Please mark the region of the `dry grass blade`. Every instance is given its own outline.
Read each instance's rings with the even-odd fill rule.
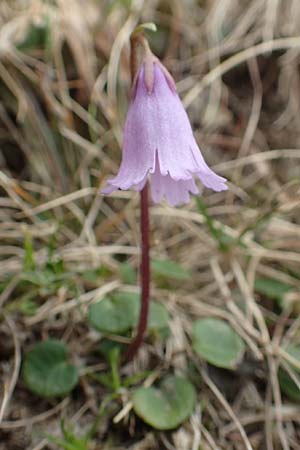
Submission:
[[[16,326],[12,320],[7,316],[5,316],[5,320],[12,334],[15,348],[14,353],[14,366],[13,371],[10,377],[10,380],[5,382],[4,387],[3,397],[0,409],[0,427],[9,406],[9,403],[13,394],[18,379],[21,363],[21,352],[19,339],[18,339]]]

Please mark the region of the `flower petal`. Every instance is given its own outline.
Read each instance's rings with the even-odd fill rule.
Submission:
[[[132,189],[134,189],[136,191],[141,191],[144,187],[147,181],[147,175],[146,175],[143,180],[139,183],[133,186]]]
[[[189,192],[199,193],[192,176],[197,175],[205,186],[216,191],[227,190],[226,179],[214,173],[206,163],[194,138],[190,123],[179,97],[174,89],[172,89],[160,64],[154,62],[153,71],[154,79],[152,92],[147,89],[145,78],[145,70],[142,66],[137,77],[135,92],[126,118],[121,166],[116,177],[107,181],[109,185],[101,192],[108,194],[119,188],[123,190],[131,188],[138,191],[144,187],[148,174],[154,174],[151,178],[151,189],[153,200],[158,203],[164,196],[171,205],[189,202]]]
[[[198,171],[193,156],[189,150],[189,143],[193,138],[191,127],[187,115],[176,92],[171,90],[163,72],[159,66],[154,64],[155,79],[153,91],[151,96],[152,118],[153,127],[152,130],[152,139],[156,141],[156,146],[158,153],[158,158],[160,163],[161,173],[165,175],[169,174],[174,180],[185,179],[191,179],[191,173]]]
[[[123,143],[122,162],[118,173],[115,178],[108,180],[108,183],[120,189],[125,190],[140,183],[144,179],[148,172],[155,170],[155,142],[153,142],[153,136],[154,134],[152,117],[153,113],[151,102],[152,96],[148,94],[144,81],[144,70],[142,67],[138,77],[135,97],[130,105],[126,120],[124,132]]]
[[[158,160],[157,158],[155,169],[155,171],[151,177],[151,195],[154,202],[158,203],[165,197],[168,202],[173,206],[175,206],[181,203],[188,203],[190,199],[189,193],[198,194],[199,191],[192,177],[188,180],[180,180],[176,181],[172,179],[170,175],[165,175],[165,176],[161,174]]]
[[[195,140],[194,140],[191,146],[191,151],[193,155],[196,162],[198,168],[197,172],[197,176],[198,176],[205,187],[212,189],[215,191],[223,191],[228,189],[228,186],[226,185],[227,179],[218,175],[208,166],[203,157],[201,153]]]

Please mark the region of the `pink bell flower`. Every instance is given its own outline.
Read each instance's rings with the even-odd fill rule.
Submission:
[[[133,93],[125,124],[123,144],[122,160],[117,177],[108,180],[108,186],[101,192],[108,194],[118,189],[124,190],[133,189],[137,191],[142,190],[148,178],[150,179],[151,196],[155,203],[159,202],[164,198],[173,206],[189,202],[190,194],[198,194],[199,190],[194,181],[195,177],[199,178],[204,186],[215,191],[227,190],[226,179],[213,172],[207,165],[195,140],[188,117],[177,93],[174,80],[164,66],[152,54],[153,58],[144,62],[138,72],[133,87]]]

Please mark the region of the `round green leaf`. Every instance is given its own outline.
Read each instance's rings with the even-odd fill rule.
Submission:
[[[78,382],[79,375],[76,367],[67,362],[67,349],[64,343],[54,339],[52,339],[36,344],[25,356],[23,368],[23,377],[26,385],[32,392],[42,397],[53,397],[62,396],[68,393],[75,387]]]
[[[234,369],[241,358],[245,349],[245,345],[243,341],[239,336],[232,328],[229,324],[222,320],[214,318],[202,318],[193,323],[192,337],[194,350],[203,358],[208,362],[218,367],[230,369]]]
[[[138,314],[138,310],[139,306],[138,301],[138,297],[136,298],[131,294],[124,293],[120,294],[117,294],[112,297],[105,297],[101,301],[90,306],[88,315],[88,319],[91,325],[100,332],[109,333],[122,333],[127,331],[135,324],[135,320]]]
[[[115,333],[113,334],[123,333],[131,329],[136,327],[138,321],[140,306],[140,298],[139,294],[121,292],[111,297],[107,297],[95,304],[91,305],[88,315],[88,319],[91,325],[92,326],[99,331],[105,333]],[[160,329],[166,327],[169,319],[169,315],[165,307],[161,304],[152,300],[150,302],[148,325],[149,329]]]
[[[128,284],[135,285],[137,282],[137,273],[135,269],[126,261],[122,263],[121,263],[119,267],[121,279],[122,279],[123,283]]]
[[[162,304],[158,302],[152,300],[150,303],[149,313],[148,328],[151,330],[160,330],[168,326],[169,318],[169,314],[165,306]]]
[[[152,270],[154,274],[165,278],[168,278],[180,280],[185,280],[190,278],[191,277],[191,273],[185,269],[175,262],[170,260],[152,260],[151,265]]]
[[[281,389],[290,399],[300,401],[300,391],[297,385],[286,371],[281,367],[278,372],[278,377]],[[300,345],[289,344],[284,350],[297,360],[300,361]],[[288,363],[290,367],[294,372],[300,383],[300,370],[292,365],[293,364]]]
[[[187,419],[192,412],[194,407],[196,396],[195,388],[188,380],[173,376],[169,376],[162,381],[159,388],[150,387],[146,388],[142,387],[136,390],[133,396],[133,406],[135,413],[147,423],[156,429],[165,430],[174,429]]]

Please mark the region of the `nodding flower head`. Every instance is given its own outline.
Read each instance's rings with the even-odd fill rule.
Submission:
[[[131,189],[139,191],[143,188],[148,178],[150,179],[151,195],[154,202],[159,202],[164,198],[173,206],[189,202],[189,193],[198,194],[199,192],[194,180],[197,176],[205,187],[218,191],[227,190],[226,179],[213,172],[207,165],[195,140],[188,117],[177,93],[175,83],[169,72],[154,55],[148,54],[138,71],[133,84],[132,97],[126,120],[124,132],[122,160],[118,174],[115,178],[108,180],[108,186],[101,192],[108,194],[118,189],[126,190]]]

